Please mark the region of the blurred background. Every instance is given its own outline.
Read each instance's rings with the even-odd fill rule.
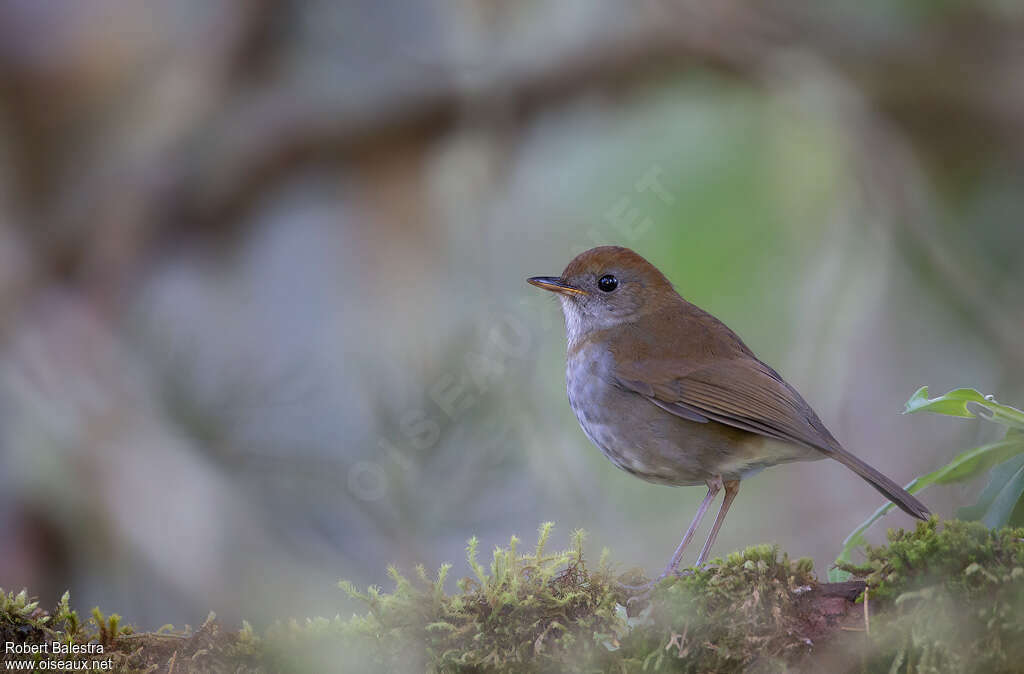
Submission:
[[[557,301],[523,282],[528,275],[557,275],[572,256],[598,243],[631,246],[666,272],[683,296],[718,315],[800,390],[843,444],[901,483],[990,438],[980,422],[900,414],[904,401],[924,383],[935,393],[969,385],[1017,407],[1024,403],[1024,76],[1024,7],[1011,0],[882,3],[610,2],[184,0],[167,3],[6,0],[0,2],[0,588],[27,588],[49,603],[70,587],[75,605],[119,612],[140,627],[201,622],[211,608],[228,622],[351,612],[335,581],[389,584],[384,567],[455,562],[454,577],[467,574],[462,548],[473,534],[486,550],[516,533],[529,544],[540,521],[556,520],[558,544],[582,526],[594,558],[607,545],[620,565],[660,569],[705,491],[649,485],[614,468],[582,434],[564,396],[564,330]],[[876,492],[836,462],[817,462],[770,469],[745,485],[715,548],[719,555],[758,542],[779,542],[792,556],[812,556],[823,575],[848,532],[881,504]],[[930,489],[924,501],[947,518],[983,485]],[[911,520],[897,512],[884,519],[872,540]]]

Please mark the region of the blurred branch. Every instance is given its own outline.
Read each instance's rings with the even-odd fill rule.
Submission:
[[[691,9],[684,4],[666,14],[664,3],[655,3],[650,10],[630,13],[631,24],[607,26],[596,35],[583,35],[572,44],[552,48],[541,58],[524,59],[521,54],[485,64],[450,64],[446,67],[415,66],[402,78],[380,87],[376,94],[356,98],[319,91],[272,91],[257,100],[228,110],[205,135],[213,141],[182,165],[177,181],[165,196],[168,218],[202,227],[236,221],[265,189],[301,163],[356,161],[383,146],[428,144],[465,120],[496,120],[522,125],[538,113],[592,90],[612,91],[644,82],[644,78],[696,66],[753,79],[768,53],[788,41],[778,24],[763,12],[731,2]]]
[[[311,164],[361,165],[368,157],[423,149],[463,124],[481,124],[504,130],[521,128],[541,113],[592,91],[616,93],[696,66],[758,86],[771,87],[773,66],[794,51],[815,54],[836,78],[854,83],[865,99],[859,127],[874,135],[865,176],[888,170],[887,190],[897,190],[909,180],[921,191],[921,169],[911,156],[950,153],[976,161],[977,141],[1005,156],[1024,163],[1024,138],[1018,130],[1024,116],[1024,89],[1016,84],[1024,67],[1024,53],[1018,49],[1024,18],[986,6],[941,12],[920,29],[875,31],[870,23],[843,23],[841,15],[792,3],[767,6],[736,1],[711,4],[657,0],[628,8],[613,20],[585,27],[563,43],[545,42],[536,49],[504,48],[500,38],[477,62],[409,63],[401,74],[373,82],[372,90],[357,92],[289,87],[271,75],[275,49],[289,36],[276,32],[274,17],[284,10],[276,0],[238,0],[234,15],[243,25],[215,47],[207,34],[194,40],[199,58],[189,59],[187,67],[205,73],[204,101],[143,156],[133,156],[107,176],[81,171],[72,185],[48,201],[57,205],[35,220],[51,225],[26,234],[26,239],[55,275],[71,275],[84,267],[109,288],[163,239],[179,237],[183,230],[231,233],[261,196],[298,167]],[[961,305],[976,316],[1010,362],[1024,368],[1016,343],[1024,318],[1006,314],[1006,307],[989,296],[977,263],[967,264],[942,241],[921,202],[892,223],[947,281]],[[899,152],[901,166],[879,166]],[[954,158],[937,163],[944,166],[971,164]],[[905,137],[917,133],[913,153]],[[884,120],[879,110],[890,112],[894,123]]]
[[[788,51],[805,50],[822,56],[878,98],[878,108],[898,111],[904,128],[936,128],[927,121],[939,114],[945,121],[941,132],[927,137],[936,144],[955,137],[975,138],[982,128],[991,142],[1024,160],[1024,144],[1016,122],[1024,117],[1024,90],[1009,96],[1020,87],[992,91],[991,82],[1012,83],[1024,67],[1024,55],[1011,47],[1019,43],[1020,23],[985,14],[983,9],[949,12],[918,36],[895,32],[875,36],[816,16],[795,4],[770,8],[735,2],[696,5],[659,1],[632,10],[622,21],[524,59],[521,53],[483,63],[411,68],[405,76],[381,85],[374,96],[352,97],[320,91],[273,91],[229,109],[203,135],[212,141],[201,146],[181,167],[165,197],[167,218],[205,228],[238,220],[257,196],[298,164],[357,160],[382,145],[428,144],[464,120],[494,120],[523,124],[538,113],[592,90],[613,92],[692,67],[700,67],[760,84],[766,66]],[[991,51],[1007,58],[982,58],[977,55]],[[965,86],[948,86],[951,74]],[[951,106],[957,111],[952,120],[947,117]]]
[[[32,286],[70,279],[78,281],[103,304],[117,299],[109,297],[147,258],[163,220],[152,210],[164,206],[167,164],[177,164],[184,151],[226,97],[262,74],[267,59],[273,56],[274,26],[283,5],[280,0],[235,0],[187,15],[194,23],[186,29],[162,26],[148,42],[131,39],[170,10],[129,5],[106,20],[98,7],[38,8],[0,6],[0,128],[10,145],[13,183],[10,220],[16,223],[33,268]],[[44,51],[34,48],[40,33],[48,35],[55,44]]]

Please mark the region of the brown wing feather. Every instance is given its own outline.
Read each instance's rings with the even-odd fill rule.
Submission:
[[[641,362],[620,367],[616,377],[621,385],[643,395],[667,410],[692,419],[694,415],[783,441],[833,451],[838,444],[800,395],[780,378],[774,370],[754,358],[741,358],[721,360],[696,366],[686,362],[674,363],[664,360]],[[651,375],[658,372],[658,379],[652,381]],[[681,413],[675,411],[672,406],[677,406]]]
[[[771,368],[758,360],[737,335],[711,315],[679,298],[675,305],[647,317],[647,330],[627,326],[610,345],[616,364],[615,377],[619,385],[640,394],[670,413],[700,423],[717,422],[778,440],[816,448],[850,468],[910,515],[924,519],[930,515],[927,507],[889,478],[841,447],[803,398]]]

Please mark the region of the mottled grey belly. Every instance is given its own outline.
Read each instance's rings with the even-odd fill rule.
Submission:
[[[619,468],[648,481],[667,485],[697,485],[719,475],[724,479],[741,479],[777,463],[818,458],[824,455],[806,448],[772,442],[761,436],[715,422],[701,423],[682,418],[666,411],[641,395],[614,384],[611,374],[610,356],[590,344],[570,355],[567,365],[567,390],[570,403],[586,435]]]

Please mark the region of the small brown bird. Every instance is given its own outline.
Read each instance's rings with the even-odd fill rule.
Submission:
[[[617,467],[650,482],[677,486],[707,484],[708,492],[661,577],[676,572],[683,553],[717,493],[724,488],[725,497],[696,565],[703,565],[742,480],[767,467],[786,462],[834,458],[854,471],[896,505],[915,518],[926,519],[930,511],[917,499],[881,473],[841,447],[801,395],[774,370],[759,360],[735,333],[715,317],[683,299],[659,270],[631,249],[606,245],[584,252],[570,262],[560,277],[531,277],[527,282],[558,294],[563,310],[568,340],[567,385],[569,401],[585,433]]]

